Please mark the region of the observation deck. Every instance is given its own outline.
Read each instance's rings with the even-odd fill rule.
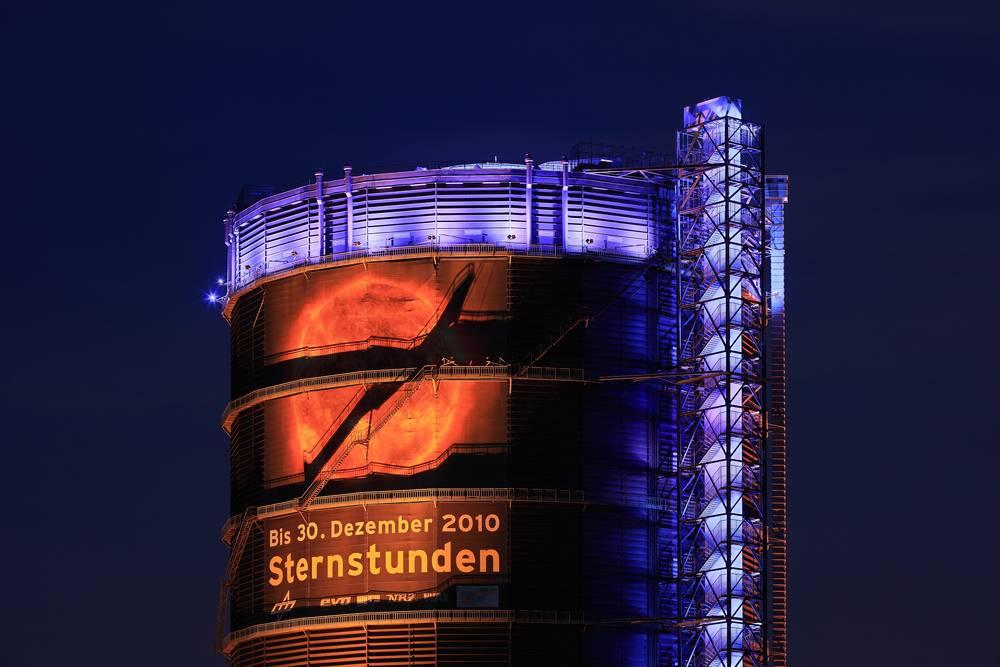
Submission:
[[[564,160],[536,165],[527,157],[524,164],[489,162],[358,175],[347,165],[341,178],[330,180],[317,171],[312,183],[261,198],[239,211],[229,211],[224,219],[227,250],[227,316],[234,297],[273,276],[283,276],[325,265],[439,254],[474,256],[513,254],[556,257],[568,254],[590,255],[615,261],[632,262],[646,260],[658,246],[658,224],[670,218],[666,193],[661,183],[584,171],[585,162]]]

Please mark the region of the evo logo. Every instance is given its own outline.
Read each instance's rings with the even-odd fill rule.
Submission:
[[[282,601],[274,604],[271,611],[272,614],[291,610],[295,607],[297,600],[290,599],[290,591],[287,591]]]

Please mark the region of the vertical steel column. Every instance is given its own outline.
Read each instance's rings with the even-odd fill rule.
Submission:
[[[767,497],[768,519],[767,523],[768,611],[768,664],[774,667],[785,667],[787,663],[787,473],[785,356],[784,207],[788,200],[788,176],[766,176],[765,181],[766,223],[768,256],[767,267],[769,303],[767,326],[768,409],[767,434]]]
[[[316,188],[316,196],[318,216],[318,229],[317,233],[318,251],[315,253],[317,257],[325,255],[325,220],[323,182],[324,178],[324,174],[322,170],[316,170],[315,174]],[[311,260],[313,256],[312,232],[309,232],[307,240],[307,257]]]
[[[433,233],[431,236],[430,240],[434,246],[440,246],[439,216],[439,210],[440,206],[439,199],[439,192],[440,188],[439,183],[436,179],[431,184],[433,188],[434,196],[434,204]]]
[[[235,273],[235,261],[236,263],[234,236],[234,222],[235,212],[231,209],[226,212],[224,219],[224,240],[227,250],[226,282],[227,296],[235,291],[234,287]]]
[[[529,153],[525,155],[526,178],[525,185],[526,185],[525,194],[525,243],[526,251],[530,249],[532,234],[532,197],[533,175],[533,160],[531,154]]]
[[[257,268],[256,275],[252,277],[255,279],[269,273],[269,258],[268,235],[269,227],[267,211],[262,211],[260,215],[260,223],[262,231],[262,266]]]
[[[354,219],[353,200],[352,177],[352,167],[349,163],[345,163],[344,168],[344,186],[346,209],[346,222],[345,251],[349,251],[353,250],[353,237]]]
[[[568,181],[569,163],[565,155],[563,156],[561,163],[562,168],[561,173],[561,195],[562,217],[562,236],[564,253],[569,251],[569,214],[568,191]]]

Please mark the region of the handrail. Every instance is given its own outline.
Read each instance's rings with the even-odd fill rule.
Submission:
[[[244,410],[260,403],[310,390],[320,390],[360,384],[403,382],[417,371],[416,367],[362,371],[320,376],[291,381],[255,390],[231,401],[224,410],[222,416],[222,427],[228,434],[237,415]],[[511,366],[498,364],[469,366],[455,364],[438,366],[428,375],[437,379],[475,379],[508,378],[512,376]],[[532,367],[526,372],[520,372],[519,377],[526,378],[571,381],[585,381],[584,370],[578,368]]]
[[[482,365],[472,365],[464,366],[456,364],[436,366],[432,374],[436,379],[455,379],[506,378],[510,376],[510,366],[498,364]]]
[[[616,497],[587,497],[583,490],[498,487],[469,487],[465,488],[424,488],[359,492],[317,497],[310,509],[328,509],[348,506],[418,502],[493,501],[602,505],[633,507],[638,509],[663,510],[667,508],[664,500],[652,496],[637,494],[620,494]],[[297,499],[257,507],[254,520],[258,520],[297,513],[301,508]],[[222,530],[223,541],[238,528],[243,514],[231,516],[225,523]]]
[[[224,643],[226,655],[230,654],[234,645],[253,638],[309,627],[335,627],[349,625],[380,625],[411,621],[451,622],[456,623],[496,622],[505,623],[583,624],[587,618],[583,612],[559,610],[421,610],[370,612],[296,618],[259,624],[228,633]]]
[[[392,382],[401,382],[418,369],[413,368],[402,368],[359,371],[314,377],[291,381],[255,390],[229,402],[223,412],[223,428],[228,432],[237,414],[247,408],[265,401],[302,392],[309,389],[327,389],[350,385]]]
[[[639,263],[647,261],[655,252],[655,248],[645,246],[630,252],[617,250],[585,247],[578,251],[568,250],[558,246],[535,244],[505,245],[486,243],[454,244],[456,245],[428,244],[347,251],[314,257],[304,257],[289,261],[268,260],[250,270],[249,274],[235,278],[227,284],[227,293],[224,299],[223,317],[228,318],[238,297],[261,281],[268,282],[318,267],[330,268],[369,261],[389,261],[402,258],[453,256],[496,257],[523,256],[560,258],[566,256],[605,258],[628,263]]]
[[[585,378],[584,369],[580,368],[562,367],[544,367],[532,366],[521,370],[518,374],[519,379],[535,379],[557,381],[584,382]]]
[[[401,188],[405,186],[429,187],[458,183],[480,185],[485,177],[505,190],[511,185],[525,184],[526,169],[522,159],[512,161],[501,158],[494,160],[435,160],[428,162],[353,166],[353,193],[377,192],[382,187]],[[298,204],[317,195],[317,184],[310,178],[268,188],[266,193],[236,211],[235,221],[239,224],[251,221],[272,210]],[[594,163],[570,159],[571,187],[601,187],[619,196],[635,189],[645,190],[644,194],[654,194],[655,184],[633,180],[623,181],[624,175],[612,172],[645,171],[641,168],[600,169],[583,166]],[[533,172],[535,184],[560,185],[561,164],[555,161],[535,163]],[[322,183],[323,197],[342,195],[345,191],[345,178],[327,174]],[[681,165],[671,164],[658,167],[678,169]],[[682,165],[688,170],[700,165]],[[626,184],[627,190],[622,191],[615,190]]]
[[[410,476],[438,468],[453,455],[470,455],[504,453],[510,448],[505,444],[501,445],[479,444],[456,444],[446,449],[434,459],[410,466],[395,465],[386,463],[370,462],[362,466],[354,468],[337,470],[331,470],[329,479],[340,479],[367,475],[374,473]]]

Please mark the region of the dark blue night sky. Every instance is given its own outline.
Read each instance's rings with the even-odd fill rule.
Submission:
[[[995,278],[998,36],[996,17],[971,3],[731,2],[690,3],[377,3],[193,4],[11,2],[1,9],[3,77],[3,324],[1,328],[4,498],[2,635],[6,665],[222,665],[213,652],[216,592],[226,556],[218,532],[228,513],[228,448],[218,422],[228,391],[228,327],[203,297],[224,269],[222,216],[244,183],[302,184],[318,166],[334,174],[346,160],[373,165],[523,155],[556,160],[579,139],[670,150],[683,106],[716,95],[743,97],[745,117],[766,126],[768,172],[791,174],[791,201],[787,212],[791,491],[791,665],[995,666],[1000,533],[995,524],[1000,457],[994,334],[999,320]]]

